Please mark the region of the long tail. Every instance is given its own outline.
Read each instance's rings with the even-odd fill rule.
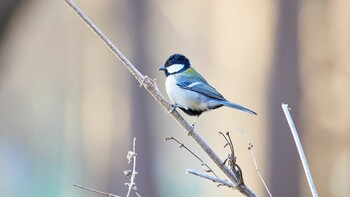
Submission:
[[[252,114],[257,115],[257,113],[253,111],[238,104],[233,103],[228,101],[217,101],[221,104],[225,106],[241,110],[248,113]]]

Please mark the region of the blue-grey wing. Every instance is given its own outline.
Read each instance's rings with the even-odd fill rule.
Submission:
[[[217,90],[207,83],[205,82],[192,82],[192,83],[188,81],[181,81],[177,83],[178,86],[184,89],[190,90],[215,99],[222,100],[226,100]]]

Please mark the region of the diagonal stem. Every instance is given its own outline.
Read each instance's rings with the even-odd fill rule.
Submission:
[[[143,75],[136,69],[133,65],[122,53],[98,28],[79,8],[73,1],[69,0],[64,1],[73,9],[75,13],[79,15],[82,20],[97,34],[108,47],[118,58],[124,65],[133,75],[139,82],[167,111],[171,110],[172,106],[165,98],[158,89],[154,81]],[[221,160],[215,153],[193,129],[191,125],[187,123],[183,117],[175,110],[170,113],[170,114],[183,128],[189,136],[191,136],[206,153],[214,162],[225,175],[231,180],[234,185],[238,185],[239,181],[236,175],[226,166],[225,166]],[[244,184],[237,187],[240,192],[246,196],[257,196],[249,187]]]
[[[299,138],[298,133],[291,116],[289,112],[288,104],[284,104],[283,102],[282,107],[291,131],[298,150],[299,154],[307,179],[313,197],[318,197],[318,194],[309,168],[305,154],[303,150],[301,142]]]

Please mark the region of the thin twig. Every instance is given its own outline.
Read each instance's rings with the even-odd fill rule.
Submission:
[[[130,183],[128,183],[129,186],[127,196],[125,197],[129,197],[131,190],[134,189],[136,190],[135,178],[137,174],[136,169],[136,138],[134,138],[133,143],[133,152],[131,158],[131,159],[133,162],[133,168],[130,180]]]
[[[263,178],[258,167],[258,166],[254,152],[254,147],[250,140],[248,136],[243,130],[239,129],[238,130],[245,135],[246,140],[248,144],[248,149],[251,153],[255,167],[257,173],[260,179],[264,186],[270,197],[272,197],[272,195]]]
[[[218,132],[220,136],[221,134],[224,138],[226,142],[226,143],[224,147],[225,148],[226,146],[230,146],[229,147],[231,151],[231,153],[230,153],[228,158],[227,159],[227,160],[231,160],[231,162],[236,163],[236,159],[237,159],[235,155],[235,153],[233,143],[229,134],[229,132],[226,132],[226,136],[224,133],[220,132]]]
[[[299,138],[298,133],[291,116],[289,112],[288,104],[286,104],[282,103],[282,108],[286,117],[288,123],[291,131],[298,150],[303,166],[305,172],[313,197],[318,197],[317,191],[313,181],[309,167],[307,162],[306,157],[303,150],[301,142]]]
[[[230,149],[231,153],[229,153],[227,158],[224,163],[224,164],[227,162],[228,167],[237,175],[239,179],[239,184],[236,186],[243,185],[244,183],[243,174],[242,170],[238,164],[237,163],[237,158],[235,155],[234,149],[233,142],[230,136],[230,133],[228,132],[225,134],[221,132],[218,133],[223,136],[226,141],[226,146],[225,144],[224,148],[228,145]]]
[[[228,181],[224,180],[221,179],[216,177],[210,176],[209,175],[198,172],[191,169],[188,169],[187,168],[186,173],[198,176],[212,181],[231,188],[235,188],[235,185],[232,183]]]
[[[80,185],[74,184],[72,185],[75,187],[76,187],[92,192],[103,195],[110,197],[121,197],[113,194],[111,194],[100,191],[88,188]]]
[[[270,197],[272,197],[272,195],[263,178],[258,167],[255,156],[253,146],[250,142],[248,146],[249,147],[251,148],[249,149],[251,153],[253,160],[256,170],[257,173],[264,186]]]
[[[220,136],[221,134],[224,139],[225,139],[226,143],[224,147],[225,148],[227,146],[229,146],[231,150],[232,155],[236,155],[234,153],[234,149],[232,141],[230,137],[229,136],[229,135],[227,135],[228,137],[227,138],[223,132],[218,132]],[[229,132],[225,133],[228,134],[228,133]]]
[[[173,137],[168,137],[164,139],[166,140],[165,141],[173,140],[174,141],[180,145],[180,148],[184,148],[195,157],[200,161],[201,161],[202,165],[203,166],[207,168],[207,169],[209,169],[204,171],[211,172],[215,177],[220,178],[217,175],[205,162],[197,155],[182,143],[175,138]]]
[[[124,65],[134,76],[153,97],[168,111],[170,111],[172,107],[171,105],[165,98],[157,88],[154,81],[147,77],[141,74],[121,52],[112,43],[94,24],[78,7],[77,5],[70,0],[65,0],[66,3],[73,9],[75,13],[79,15],[84,22],[96,33],[109,48],[119,59]],[[176,120],[184,129],[188,135],[192,137],[206,153],[220,169],[235,185],[239,185],[239,181],[237,177],[227,166],[223,165],[221,160],[215,153],[204,141],[193,129],[191,125],[175,110],[170,113]],[[258,196],[250,188],[245,185],[241,185],[241,186],[237,188],[240,192],[246,196]]]

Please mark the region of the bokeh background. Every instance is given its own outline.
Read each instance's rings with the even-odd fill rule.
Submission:
[[[239,103],[259,113],[257,117],[225,107],[202,115],[197,122],[197,130],[224,160],[229,150],[223,148],[224,140],[217,133],[230,131],[235,144],[238,161],[243,170],[245,182],[261,196],[268,196],[258,178],[244,135],[238,130],[243,130],[253,144],[260,170],[274,196],[311,196],[296,149],[281,108],[281,102],[288,103],[300,134],[319,196],[350,196],[350,167],[350,88],[350,0],[318,1],[273,0],[261,1],[239,0],[208,1],[119,0],[77,0],[76,2],[85,12],[144,75],[157,79],[160,90],[165,93],[163,73],[157,70],[171,54],[178,52],[188,56],[198,71],[229,100]],[[123,175],[123,171],[132,168],[127,164],[126,153],[131,149],[133,136],[137,138],[138,170],[139,174],[136,180],[138,191],[143,197],[216,196],[242,196],[239,192],[224,188],[217,188],[215,184],[185,173],[186,168],[201,170],[199,161],[172,142],[164,142],[165,137],[172,136],[182,141],[215,169],[214,165],[155,100],[147,93],[99,39],[73,12],[62,0],[51,1],[41,0],[0,0],[0,196],[8,197],[23,196],[98,196],[71,186],[73,183],[124,196],[127,190],[124,184],[129,179]],[[188,121],[193,121],[192,117],[186,117]]]

